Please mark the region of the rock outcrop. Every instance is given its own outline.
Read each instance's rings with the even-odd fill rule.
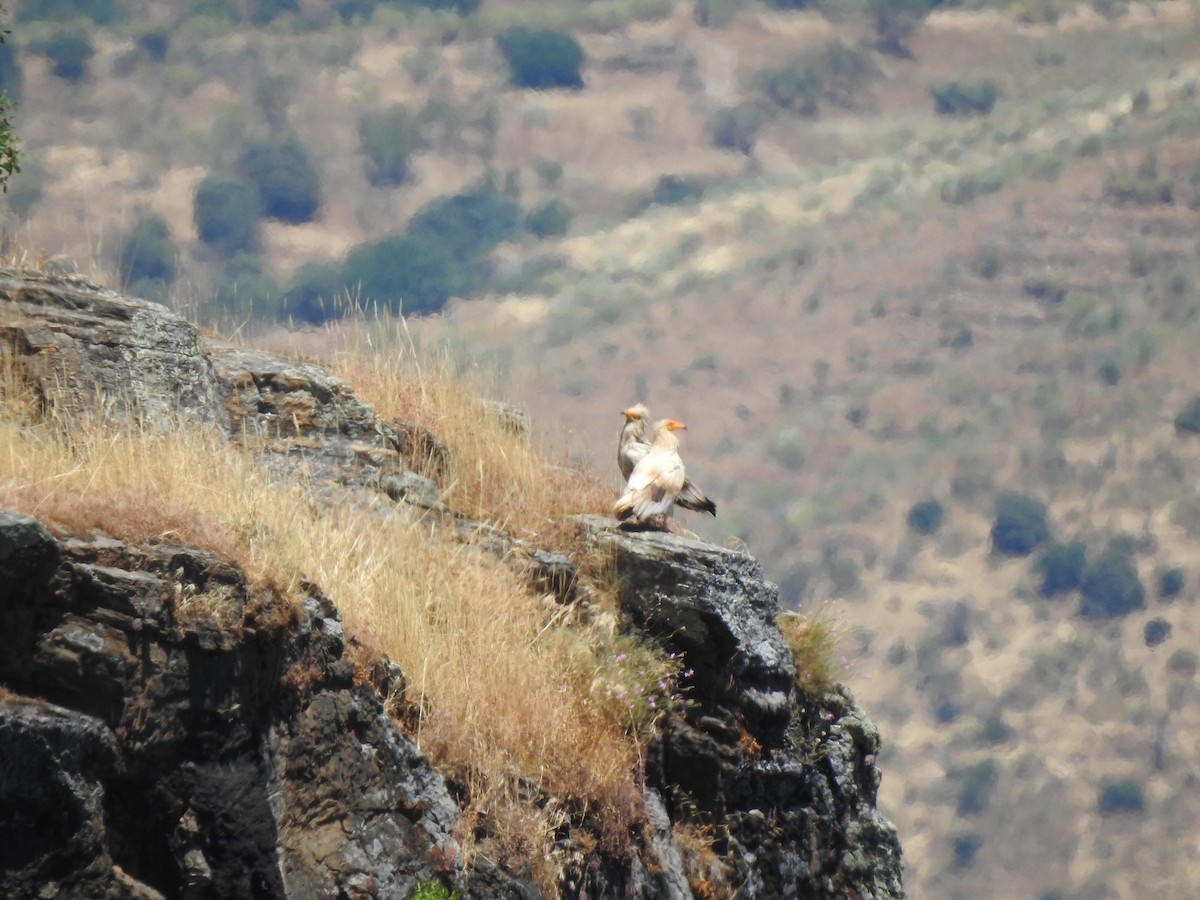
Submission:
[[[452,791],[383,702],[403,684],[403,672],[359,655],[319,585],[309,585],[298,603],[252,587],[237,566],[205,550],[163,542],[138,547],[97,535],[52,534],[34,518],[0,510],[0,897],[408,897],[416,884],[436,879],[471,898],[541,897],[528,875],[481,862],[464,872],[458,852],[459,814]],[[796,689],[792,654],[775,625],[778,593],[748,555],[663,534],[623,532],[607,519],[584,519],[589,542],[618,575],[622,626],[646,633],[687,660],[683,703],[662,718],[645,759],[646,822],[633,859],[596,851],[563,874],[562,897],[902,898],[899,841],[876,807],[878,733],[844,690],[807,703]],[[41,403],[72,413],[87,410],[100,390],[115,409],[165,424],[187,418],[235,439],[252,434],[266,467],[304,466],[317,502],[355,502],[428,515],[525,572],[533,588],[564,603],[582,602],[572,562],[484,524],[470,522],[441,504],[435,479],[445,451],[436,436],[408,423],[381,421],[348,385],[320,369],[255,351],[213,345],[168,310],[72,279],[4,270],[0,272],[0,340],[15,352]],[[689,824],[710,834],[715,857],[698,880],[678,833]]]

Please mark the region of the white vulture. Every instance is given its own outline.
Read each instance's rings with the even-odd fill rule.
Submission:
[[[683,463],[678,451],[679,441],[674,432],[687,427],[675,420],[665,418],[655,425],[652,442],[647,452],[635,465],[629,477],[624,494],[614,504],[614,517],[626,523],[668,529],[667,521],[676,504],[692,510],[716,515],[716,505],[693,485],[687,477]]]
[[[642,459],[650,449],[649,438],[647,432],[650,426],[648,409],[643,404],[638,404],[623,411],[625,422],[620,435],[617,454],[618,464],[622,477],[627,480],[638,461]]]

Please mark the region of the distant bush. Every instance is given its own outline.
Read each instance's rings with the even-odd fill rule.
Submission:
[[[570,35],[558,31],[521,28],[513,28],[500,35],[497,41],[509,67],[510,81],[514,86],[537,89],[569,88],[578,90],[584,86],[581,71],[585,58],[581,45]]]
[[[237,165],[238,173],[257,188],[264,216],[290,223],[303,223],[313,219],[319,207],[319,178],[305,149],[296,136],[285,136],[272,138],[250,144],[241,155]]]
[[[944,512],[941,503],[932,499],[919,502],[910,507],[906,520],[909,528],[923,535],[928,535],[938,531],[943,521]]]
[[[659,177],[651,197],[651,202],[663,205],[687,205],[697,203],[703,196],[706,187],[701,179],[679,175],[670,174]]]
[[[981,812],[987,807],[998,777],[997,765],[994,760],[988,759],[961,771],[957,807],[958,815],[968,815]]]
[[[299,12],[299,0],[251,0],[249,11],[249,20],[256,25],[264,25],[272,21],[282,14]]]
[[[170,33],[168,29],[159,27],[146,30],[140,33],[135,40],[136,45],[153,61],[160,62],[165,59],[170,43]]]
[[[246,180],[209,174],[200,182],[195,192],[193,217],[201,241],[225,254],[231,254],[256,248],[258,242],[259,220],[263,209],[256,186]]]
[[[758,88],[767,99],[776,106],[802,116],[815,116],[819,108],[820,86],[820,75],[814,68],[807,66],[801,61],[795,61],[788,65],[764,70],[757,75]]]
[[[737,12],[744,4],[746,0],[696,0],[693,16],[695,21],[703,27],[712,28],[722,27],[732,21]]]
[[[250,254],[243,253],[235,256],[227,262],[215,286],[215,301],[223,309],[245,317],[272,317],[278,314],[280,291],[274,280],[265,270],[260,259]]]
[[[1097,803],[1097,809],[1101,816],[1107,816],[1122,813],[1142,813],[1144,809],[1144,800],[1142,788],[1137,782],[1131,779],[1124,779],[1107,784],[1100,790]]]
[[[1129,554],[1115,548],[1108,548],[1099,558],[1085,566],[1080,585],[1083,596],[1081,615],[1092,618],[1107,618],[1121,616],[1144,606],[1144,590],[1135,567]]]
[[[166,284],[173,282],[176,276],[178,252],[167,224],[160,216],[150,214],[141,217],[122,243],[119,258],[120,270],[127,284],[148,281],[154,281]]]
[[[878,41],[878,48],[885,52],[904,57],[912,56],[907,43],[934,6],[930,0],[868,0],[868,6]]]
[[[1114,386],[1118,384],[1121,377],[1121,370],[1119,364],[1114,360],[1109,359],[1103,362],[1099,367],[1097,372],[1100,379],[1106,386]]]
[[[939,193],[942,200],[950,205],[963,205],[971,202],[980,197],[998,191],[1003,187],[1005,179],[1004,171],[994,166],[976,171],[969,171],[949,178],[940,185]]]
[[[1182,567],[1171,567],[1158,572],[1158,596],[1162,599],[1173,599],[1181,593],[1185,583],[1185,577]]]
[[[87,17],[97,24],[104,25],[116,23],[124,18],[124,13],[119,0],[26,0],[22,5],[17,19],[22,22],[41,21],[68,21]]]
[[[998,87],[989,78],[972,84],[963,84],[956,81],[930,90],[934,100],[935,110],[939,115],[960,117],[974,115],[985,115],[991,112],[998,97]]]
[[[67,81],[78,82],[86,76],[89,64],[95,53],[91,39],[87,34],[76,31],[64,31],[51,36],[43,46],[43,51],[51,62],[51,69],[54,75]]]
[[[1145,644],[1149,647],[1155,647],[1165,642],[1169,637],[1173,627],[1164,619],[1160,617],[1156,617],[1146,622],[1143,629],[1143,636]]]
[[[1072,591],[1080,586],[1086,560],[1086,552],[1083,543],[1053,544],[1046,549],[1036,563],[1036,569],[1042,576],[1040,592],[1044,598]]]
[[[753,104],[742,104],[734,106],[721,108],[710,118],[709,129],[713,144],[719,148],[733,150],[747,155],[752,152],[759,131],[764,123],[765,118],[761,110]]]
[[[436,199],[421,209],[409,224],[408,231],[410,235],[424,235],[443,242],[462,258],[476,257],[489,251],[501,242],[516,238],[519,234],[520,209],[513,201],[501,196],[492,186],[484,185],[455,195]]]
[[[819,75],[819,91],[822,98],[845,108],[852,109],[859,106],[866,87],[872,82],[882,78],[883,73],[868,52],[838,40],[826,44],[812,56],[808,56],[812,69]]]
[[[477,257],[461,257],[449,246],[426,232],[393,237],[355,247],[347,257],[342,276],[346,289],[367,304],[378,303],[392,311],[413,314],[437,312],[451,296],[466,296],[478,290],[485,280]]]
[[[401,184],[408,178],[410,157],[419,148],[421,141],[419,124],[415,116],[404,107],[398,105],[384,111],[365,114],[360,118],[359,133],[362,148],[367,158],[367,173],[370,183],[375,186],[393,186]]]
[[[1067,296],[1069,292],[1069,284],[1064,274],[1054,271],[1029,275],[1024,281],[1022,287],[1025,294],[1046,303],[1053,304],[1061,303]]]
[[[1104,188],[1104,195],[1117,204],[1147,206],[1172,203],[1174,198],[1172,178],[1159,174],[1157,156],[1151,151],[1134,170],[1123,170],[1113,174],[1106,182]]]
[[[960,869],[969,868],[973,863],[976,855],[983,843],[983,839],[978,834],[968,833],[955,836],[952,840],[952,848],[954,867]]]
[[[346,313],[347,286],[341,269],[335,266],[314,263],[303,266],[295,275],[292,285],[281,297],[280,313],[282,317],[315,324],[338,318]]]
[[[536,207],[525,216],[525,227],[528,232],[539,238],[564,235],[568,232],[572,216],[570,209],[559,200],[553,199]]]
[[[431,202],[412,219],[405,234],[354,247],[340,268],[321,266],[305,268],[285,295],[283,313],[301,320],[318,323],[343,315],[347,295],[364,304],[374,304],[405,313],[429,313],[439,311],[450,297],[466,297],[478,292],[488,280],[487,254],[501,241],[518,237],[520,229],[520,209],[487,185]]]
[[[1174,426],[1176,431],[1181,434],[1200,434],[1200,394],[1191,399],[1177,415],[1174,420]]]
[[[995,551],[1005,554],[1022,556],[1027,555],[1051,537],[1046,519],[1047,511],[1045,505],[1036,499],[1013,492],[1006,492],[997,499],[995,510],[996,514],[991,533],[992,546]]]
[[[1200,660],[1195,652],[1186,648],[1181,648],[1173,652],[1167,663],[1167,669],[1173,674],[1190,678],[1194,676],[1200,666]]]
[[[10,39],[0,44],[0,88],[13,102],[20,102],[23,86],[23,77],[18,58],[19,49]]]

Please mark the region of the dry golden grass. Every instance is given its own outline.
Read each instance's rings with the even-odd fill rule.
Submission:
[[[354,386],[361,397],[374,406],[382,420],[407,420],[429,428],[449,449],[447,471],[438,474],[444,502],[471,518],[497,526],[517,536],[560,551],[577,549],[577,530],[569,517],[585,513],[607,514],[615,497],[613,488],[593,473],[554,459],[526,435],[506,426],[500,414],[479,400],[493,391],[480,374],[458,375],[444,356],[422,365],[409,339],[402,319],[379,315],[364,321],[360,316],[328,327],[339,350],[330,361],[331,370]]]
[[[842,679],[843,664],[838,651],[839,623],[826,608],[808,616],[789,612],[779,615],[777,622],[780,631],[793,653],[796,671],[796,685],[809,701],[816,701]]]
[[[162,433],[101,422],[37,423],[21,403],[18,372],[6,361],[0,403],[0,503],[65,529],[98,530],[137,543],[171,538],[215,550],[238,561],[256,587],[268,586],[285,598],[300,596],[302,578],[318,583],[336,603],[351,634],[396,661],[405,673],[418,742],[438,765],[465,788],[464,853],[486,852],[529,862],[548,891],[558,875],[551,850],[555,831],[566,821],[585,822],[608,849],[626,848],[642,815],[641,794],[635,779],[646,716],[622,698],[640,691],[638,679],[661,677],[671,663],[652,664],[654,651],[639,647],[640,666],[621,665],[630,643],[601,629],[563,626],[526,588],[521,579],[481,551],[420,523],[347,504],[327,510],[308,501],[303,483],[280,481],[259,465],[251,448],[225,443],[217,433],[188,428]],[[475,453],[449,492],[480,516],[538,535],[548,534],[555,511],[576,511],[573,502],[552,497],[553,485],[589,484],[584,476],[536,475],[547,464],[532,445],[489,420],[464,390],[444,379],[424,379],[393,411],[437,425],[461,459],[467,446]],[[518,779],[529,778],[556,800],[542,805],[519,801]],[[378,371],[373,389],[383,396],[399,388]],[[521,502],[529,484],[538,484],[537,504]],[[484,852],[475,845],[476,830],[493,836]]]

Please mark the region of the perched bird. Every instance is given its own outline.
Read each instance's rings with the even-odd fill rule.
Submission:
[[[649,439],[647,432],[650,426],[648,409],[643,404],[638,404],[623,411],[625,422],[620,435],[617,456],[618,464],[622,477],[627,480],[638,461],[642,459],[650,449]]]
[[[692,510],[716,515],[716,505],[690,482],[678,451],[679,441],[674,432],[685,428],[684,424],[672,419],[663,419],[655,425],[652,441],[647,452],[633,467],[624,492],[614,506],[614,516],[624,522],[664,529],[669,527],[667,521],[676,504]]]

